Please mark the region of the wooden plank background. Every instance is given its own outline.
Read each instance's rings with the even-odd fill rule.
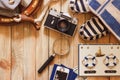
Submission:
[[[68,12],[72,16],[77,17],[79,21],[78,26],[78,27],[74,36],[72,37],[68,37],[61,34],[52,30],[50,30],[46,28],[45,29],[43,23],[44,25],[45,18],[42,22],[40,31],[36,31],[33,26],[29,23],[21,23],[16,25],[10,24],[9,26],[1,25],[0,26],[0,80],[49,80],[54,63],[55,64],[63,64],[69,67],[73,68],[77,66],[78,64],[78,44],[81,43],[119,43],[119,42],[111,33],[107,35],[107,36],[97,40],[91,41],[86,41],[82,40],[78,33],[80,25],[84,23],[86,20],[90,19],[94,15],[90,13],[84,14],[75,14],[71,12],[70,11],[68,8],[68,0],[58,0],[55,2],[51,3],[50,7],[55,8],[59,11]],[[48,58],[52,53],[52,46],[54,41],[60,37],[67,37],[70,41],[70,51],[69,55],[63,56],[65,57],[56,56],[55,60],[41,73],[43,74],[38,74],[37,71]],[[120,77],[88,77],[88,80],[120,80]],[[40,9],[35,15],[35,17],[39,16],[39,15],[41,11]],[[50,0],[44,0],[44,4],[45,4]],[[42,8],[44,6],[43,4]]]

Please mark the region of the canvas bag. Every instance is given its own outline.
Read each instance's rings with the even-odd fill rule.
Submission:
[[[14,2],[12,3],[10,3],[10,0],[6,0],[0,0],[0,15],[10,17],[12,17],[19,12],[18,8],[17,8],[21,1],[22,0],[11,0],[12,1]]]
[[[1,16],[12,17],[19,13],[19,9],[17,8],[13,11],[4,9],[0,9],[0,14]]]
[[[11,1],[13,1],[13,3],[11,2],[10,1],[10,0],[4,0],[0,0],[0,8],[4,9],[13,10],[20,4],[21,0],[12,0]]]
[[[90,0],[89,5],[90,10],[99,17],[109,30],[115,35],[118,40],[120,40],[120,0]]]

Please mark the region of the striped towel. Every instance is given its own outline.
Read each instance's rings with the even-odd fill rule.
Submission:
[[[85,13],[90,11],[88,4],[88,0],[70,0],[69,6],[72,11],[80,13]]]
[[[109,32],[108,31],[106,27],[102,22],[101,20],[96,17],[92,17],[91,19],[86,22],[85,21],[85,25],[84,23],[80,28],[79,32],[81,37],[86,40],[94,40],[100,38],[104,36],[107,36],[105,35]]]
[[[89,3],[89,7],[93,13],[97,15],[106,26],[116,37],[119,41],[120,39],[120,0],[91,0]]]

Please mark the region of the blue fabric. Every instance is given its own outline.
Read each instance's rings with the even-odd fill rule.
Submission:
[[[95,0],[92,0],[89,5],[95,10],[96,10],[102,5],[98,4],[100,3]]]
[[[102,9],[103,11],[104,7],[112,0],[108,0],[105,4],[104,2],[104,5],[102,5],[101,9],[97,12],[100,13]]]
[[[55,73],[56,69],[58,65],[56,64],[55,64],[52,71],[51,75],[50,80],[53,80]]]
[[[54,76],[57,68],[59,66],[66,68],[70,70],[69,72],[68,79],[66,80],[76,80],[74,79],[78,76],[77,75],[74,71],[73,73],[73,69],[67,67],[61,64],[61,65],[54,64],[54,65],[50,79],[50,80],[54,80]]]
[[[116,8],[120,10],[120,0],[114,0],[112,3]]]
[[[120,37],[120,23],[109,13],[106,9],[101,15],[101,16],[105,22],[109,25],[112,30]]]
[[[70,74],[69,75],[68,80],[75,80],[77,76],[77,75],[74,71],[73,73],[73,69],[67,68],[70,70]],[[67,67],[61,64],[61,66],[65,67],[66,69]]]

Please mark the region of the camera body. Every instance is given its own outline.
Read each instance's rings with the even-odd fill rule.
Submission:
[[[67,35],[72,36],[73,36],[74,33],[76,28],[77,22],[78,22],[76,18],[71,18],[70,15],[66,14],[62,12],[58,13],[57,10],[53,9],[50,9],[50,10],[47,17],[45,22],[44,25],[45,26],[48,28],[55,30]]]

